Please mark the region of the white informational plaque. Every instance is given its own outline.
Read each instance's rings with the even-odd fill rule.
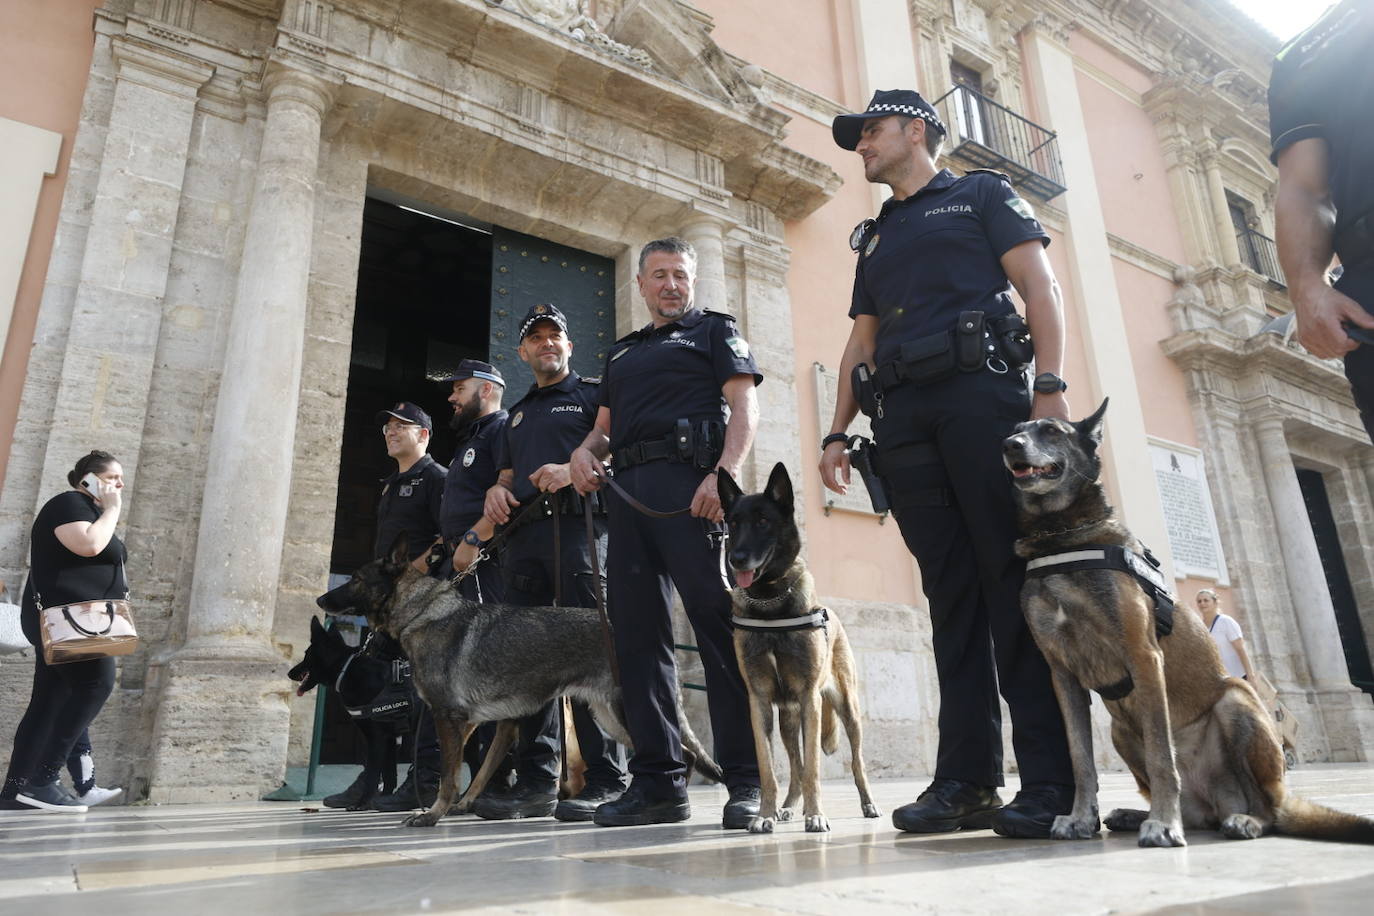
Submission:
[[[1158,491],[1165,518],[1176,578],[1193,577],[1216,580],[1220,586],[1230,585],[1207,482],[1202,454],[1199,450],[1151,438],[1149,447]]]
[[[840,495],[823,486],[818,487],[821,494],[826,512],[835,509],[861,513],[876,517],[868,492],[858,471],[853,469],[847,494]],[[814,363],[814,377],[820,430],[824,433],[828,432],[833,417],[837,391],[838,373],[820,364]],[[849,425],[848,431],[850,435],[860,435],[872,439],[870,420],[860,412]]]

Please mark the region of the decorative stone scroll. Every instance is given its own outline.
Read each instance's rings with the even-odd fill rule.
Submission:
[[[1201,453],[1194,450],[1152,439],[1149,446],[1157,486],[1165,518],[1175,574],[1179,578],[1190,576],[1215,580],[1223,586],[1229,583]]]
[[[498,0],[499,4],[550,28],[566,33],[577,39],[646,69],[652,69],[652,60],[647,52],[612,39],[601,31],[601,27],[585,13],[585,0]]]

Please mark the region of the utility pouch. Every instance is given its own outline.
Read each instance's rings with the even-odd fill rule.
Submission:
[[[701,470],[709,471],[714,469],[723,450],[724,430],[720,421],[710,420],[699,421],[696,432],[694,458],[694,466]]]
[[[875,385],[867,364],[859,361],[853,368],[851,375],[851,388],[860,410],[864,415],[873,418],[878,414],[880,404]]]
[[[1029,328],[1024,319],[1019,313],[1012,312],[987,323],[1000,349],[1002,358],[1012,369],[1018,369],[1030,363],[1034,357],[1034,347],[1030,335]]]
[[[952,330],[906,342],[901,345],[899,358],[905,369],[907,378],[918,385],[933,383],[953,376],[958,370]]]
[[[692,433],[691,424],[688,419],[680,419],[675,423],[674,438],[674,444],[678,458],[682,463],[694,464],[695,455],[694,444],[694,437]]]
[[[871,440],[861,436],[851,436],[848,446],[851,466],[858,471],[869,494],[874,513],[881,515],[890,511],[891,506],[885,483],[877,468],[877,449]]]
[[[983,351],[984,327],[984,312],[980,310],[967,310],[960,313],[954,332],[954,339],[957,362],[960,371],[971,372],[978,370],[986,357]]]

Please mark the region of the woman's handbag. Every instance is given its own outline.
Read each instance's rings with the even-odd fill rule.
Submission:
[[[125,599],[103,599],[45,607],[40,604],[40,623],[42,647],[45,663],[52,665],[129,654],[136,651],[138,640],[127,595]]]

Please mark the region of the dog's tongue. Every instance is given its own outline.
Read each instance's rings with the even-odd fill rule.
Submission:
[[[296,693],[298,697],[304,695],[305,689],[304,687],[305,679],[304,676],[297,689]]]
[[[735,570],[735,577],[736,583],[739,588],[747,588],[751,585],[755,578],[756,570]]]

